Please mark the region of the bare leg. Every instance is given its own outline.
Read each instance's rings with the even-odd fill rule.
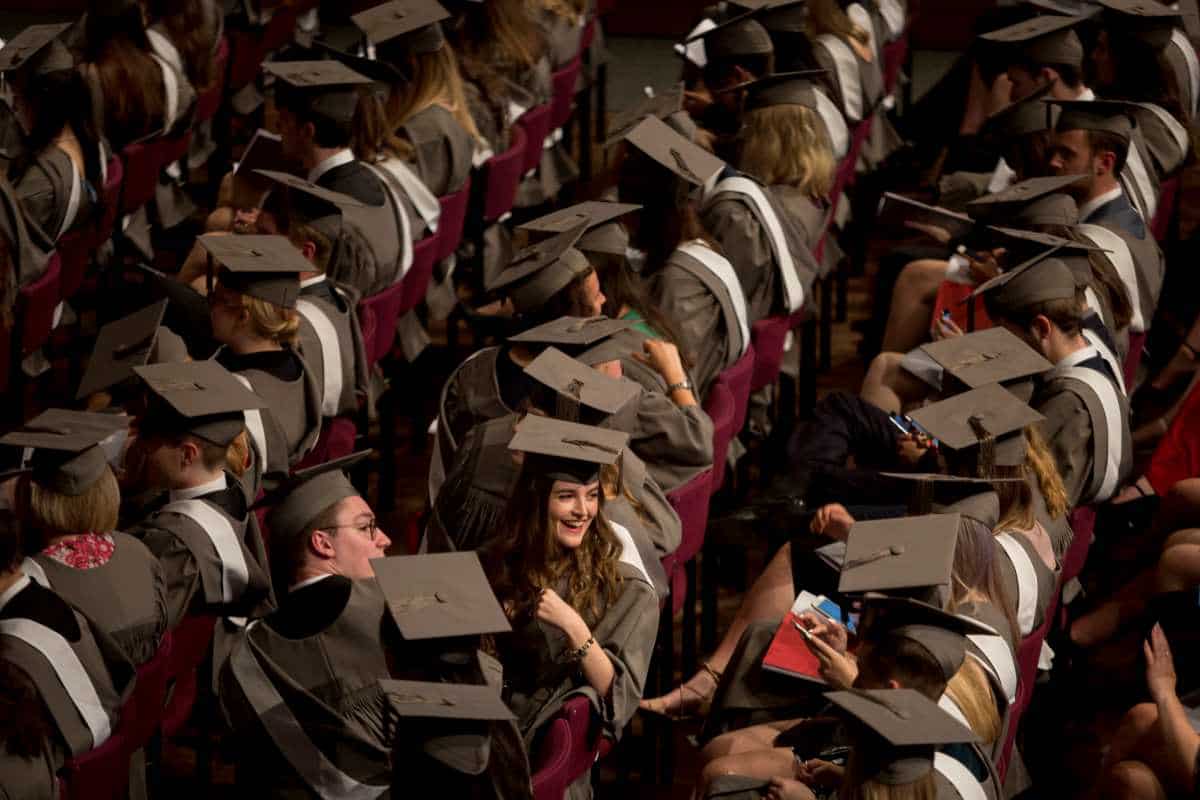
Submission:
[[[889,413],[901,413],[930,394],[930,387],[902,367],[903,354],[895,352],[883,352],[873,359],[865,376],[860,394],[861,398]]]
[[[1101,797],[1107,800],[1166,800],[1168,796],[1163,786],[1154,773],[1146,764],[1136,761],[1124,761],[1117,764],[1105,774],[1099,787]]]
[[[778,619],[786,614],[794,600],[791,569],[790,544],[784,544],[757,580],[753,583],[735,617],[715,650],[705,663],[716,673],[721,673],[726,667],[743,633],[751,621]],[[660,697],[645,699],[640,704],[643,709],[662,714],[683,716],[702,712],[715,691],[716,682],[706,670],[700,670],[680,687]]]
[[[932,312],[938,289],[945,278],[948,267],[947,261],[935,259],[921,259],[910,263],[904,267],[897,279],[893,294],[881,350],[904,353],[928,340],[931,322]]]
[[[760,750],[745,752],[719,758],[705,765],[696,787],[696,797],[704,797],[712,781],[723,775],[739,775],[766,780],[775,777],[794,777],[795,756],[791,748],[771,748]]]
[[[747,727],[717,736],[701,750],[701,760],[707,763],[723,757],[749,751],[772,748],[779,733],[797,724],[799,719],[775,721]]]
[[[1155,730],[1158,720],[1157,706],[1153,703],[1140,703],[1129,710],[1122,720],[1111,741],[1102,766],[1105,770],[1123,761],[1135,758],[1145,750],[1144,742]]]

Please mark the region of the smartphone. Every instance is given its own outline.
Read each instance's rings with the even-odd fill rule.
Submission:
[[[797,621],[794,621],[793,624],[805,640],[812,641],[814,635],[809,630]]]
[[[948,309],[943,309],[941,316],[941,320],[946,321],[951,321],[952,317],[951,311]]]
[[[913,432],[913,424],[909,418],[903,415],[893,413],[888,416],[893,425],[903,434],[908,434]]]

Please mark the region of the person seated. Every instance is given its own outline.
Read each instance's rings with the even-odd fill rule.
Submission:
[[[152,41],[156,53],[169,60],[178,72],[184,75],[197,92],[203,92],[213,86],[220,76],[216,72],[216,58],[224,28],[223,8],[212,0],[141,0],[147,25],[147,35]],[[166,43],[154,41],[160,37],[166,38]]]
[[[1082,16],[1066,15],[1045,15],[982,34],[979,38],[993,46],[993,54],[1006,73],[1010,91],[1010,102],[1016,102],[1034,95],[1046,88],[1048,98],[1058,100],[1094,100],[1096,95],[1084,82],[1084,46],[1075,28],[1086,19]]]
[[[1096,788],[1098,796],[1110,800],[1139,800],[1194,793],[1197,781],[1197,757],[1200,752],[1200,734],[1195,721],[1194,698],[1181,699],[1176,693],[1177,677],[1169,642],[1160,625],[1155,624],[1143,645],[1146,683],[1152,700],[1134,706],[1125,714],[1104,755]]]
[[[435,501],[422,545],[427,551],[478,549],[490,540],[515,487],[520,465],[512,459],[507,447],[513,428],[527,412],[629,433],[635,425],[641,388],[630,380],[608,376],[577,361],[550,346],[524,369],[525,396],[517,405],[528,411],[505,415],[481,423],[468,431]],[[660,595],[666,595],[665,575],[661,575],[660,560],[680,546],[681,528],[679,518],[643,461],[627,448],[622,453],[616,470],[603,470],[605,495],[611,519],[631,531]]]
[[[164,570],[150,550],[133,536],[116,530],[121,497],[117,479],[106,458],[106,448],[123,444],[128,418],[124,416],[50,409],[0,440],[3,446],[32,448],[30,476],[17,479],[14,504],[25,520],[25,559],[20,568],[29,578],[54,592],[85,614],[123,650],[134,665],[142,665],[153,657],[168,626]]]
[[[0,792],[10,797],[26,797],[35,800],[50,800],[58,795],[59,785],[53,761],[53,746],[51,742],[53,722],[33,683],[17,666],[0,655],[0,704],[8,710],[0,725]]]
[[[817,0],[808,4],[807,34],[811,44],[814,65],[827,71],[825,78],[832,86],[834,95],[848,123],[854,125],[871,117],[884,98],[882,67],[874,50],[871,26],[854,21],[836,0]]]
[[[19,520],[10,510],[0,510],[0,648],[4,663],[37,704],[47,713],[49,728],[41,753],[31,752],[32,759],[48,762],[43,766],[4,759],[5,770],[0,776],[0,787],[21,797],[32,784],[24,783],[26,770],[59,772],[68,758],[78,757],[108,741],[119,720],[119,711],[134,686],[135,670],[119,647],[83,614],[56,593],[31,579],[21,568],[22,530]],[[13,753],[13,740],[6,741],[8,753]],[[6,724],[15,718],[5,713]],[[34,742],[26,751],[39,749]]]
[[[570,349],[568,353],[589,366],[603,365],[604,371],[634,379],[643,389],[632,448],[646,463],[651,475],[665,492],[673,489],[712,466],[712,422],[700,407],[677,348],[669,342],[649,338],[626,321],[615,321],[599,316],[605,298],[600,292],[595,272],[585,257],[573,247],[584,227],[582,223],[574,229],[519,252],[511,267],[492,284],[514,303],[516,328],[523,331],[503,346],[486,348],[471,356],[452,373],[441,393],[437,431],[438,448],[430,476],[431,500],[444,477],[444,465],[450,463],[466,431],[482,420],[514,411],[505,398],[511,396],[510,377],[548,345]],[[563,311],[571,314],[537,325],[536,320]]]
[[[657,632],[658,599],[634,543],[606,519],[599,467],[614,464],[628,442],[627,434],[530,415],[519,424],[509,446],[523,461],[518,485],[506,509],[497,538],[486,547],[481,559],[496,596],[513,626],[512,635],[496,637],[495,648],[507,676],[505,699],[517,716],[519,730],[529,746],[570,695],[587,696],[606,736],[617,738],[638,709]],[[589,785],[590,770],[567,789],[572,796]]]
[[[356,414],[366,399],[369,374],[356,307],[359,298],[353,288],[329,279],[328,274],[344,224],[343,210],[338,197],[306,181],[280,173],[268,173],[275,186],[265,203],[257,223],[258,230],[269,235],[284,235],[314,268],[299,275],[300,287],[296,308],[299,318],[299,354],[312,371],[314,380],[322,391],[322,416],[326,418]],[[353,200],[343,196],[342,204]]]
[[[0,175],[0,330],[10,331],[14,324],[14,314],[19,288],[34,282],[43,275],[48,264],[48,257],[33,243],[20,202],[12,186],[4,176]]]
[[[81,69],[92,89],[92,97],[101,107],[92,109],[96,119],[102,120],[104,136],[113,149],[119,151],[129,144],[149,137],[172,134],[185,125],[195,101],[195,90],[182,73],[157,51],[156,45],[166,41],[165,37],[153,40],[147,35],[145,18],[139,0],[120,0],[113,2],[94,1],[89,3],[84,23]]]
[[[321,392],[307,363],[297,352],[300,320],[296,307],[299,294],[299,274],[311,271],[311,264],[284,236],[207,234],[198,239],[210,255],[210,282],[216,279],[208,299],[213,337],[221,345],[213,358],[267,403],[258,424],[248,426],[263,476],[285,472],[313,448],[321,428]]]
[[[1105,6],[1099,18],[1100,27],[1089,55],[1091,67],[1100,96],[1107,98],[1153,103],[1184,124],[1195,114],[1197,97],[1196,92],[1194,58],[1188,63],[1185,37],[1180,29],[1180,15],[1171,13],[1170,7],[1136,8],[1114,4]]]
[[[165,576],[168,625],[174,629],[188,615],[255,616],[273,607],[272,588],[258,519],[248,510],[259,488],[230,469],[229,460],[245,429],[247,416],[259,413],[265,402],[240,384],[236,378],[213,360],[184,364],[153,364],[135,370],[148,398],[137,422],[137,439],[129,450],[144,462],[145,484],[166,495],[129,529],[159,558]]]
[[[481,716],[482,730],[473,721],[479,712],[466,704],[479,701],[453,694],[463,684],[485,684],[499,668],[474,648],[478,633],[504,631],[502,612],[488,591],[477,561],[472,565],[437,563],[418,557],[397,559],[403,576],[387,582],[376,572],[391,541],[343,471],[364,456],[365,452],[296,472],[288,482],[262,500],[273,539],[272,564],[281,592],[279,609],[244,629],[218,679],[220,706],[246,757],[237,773],[238,788],[271,797],[343,792],[349,787],[376,794],[416,780],[440,785],[457,796],[508,797],[529,793],[528,765],[506,708],[501,716]],[[452,599],[459,639],[450,641],[440,602],[431,612],[425,604],[414,608],[413,588],[418,575],[439,597]],[[454,719],[431,719],[412,697],[441,692],[445,705],[464,705]]]
[[[1037,388],[1030,404],[1047,418],[1040,426],[1043,437],[1050,445],[1067,493],[1069,508],[1105,501],[1114,495],[1131,470],[1131,449],[1127,407],[1120,378],[1082,333],[1084,298],[1068,266],[1051,256],[1013,270],[980,286],[975,293],[983,296],[987,315],[1048,359],[1055,366]]]
[[[0,49],[0,72],[12,90],[12,104],[24,134],[17,150],[8,154],[7,174],[25,211],[28,228],[38,248],[49,255],[62,234],[89,223],[99,204],[98,194],[105,181],[109,156],[90,113],[91,97],[66,45],[57,37],[66,26],[40,25],[27,28]]]

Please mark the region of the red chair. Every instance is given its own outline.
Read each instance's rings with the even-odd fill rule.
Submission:
[[[486,179],[484,197],[483,219],[486,224],[495,223],[512,209],[520,182],[525,170],[524,166],[528,138],[524,129],[519,125],[512,128],[510,144],[508,150],[489,159],[486,163]]]
[[[312,450],[295,465],[292,469],[301,469],[322,464],[335,459],[349,455],[353,452],[357,431],[354,418],[346,416],[340,416],[325,420],[317,441]]]
[[[389,352],[393,342],[405,291],[405,282],[402,280],[381,292],[363,299],[358,303],[358,311],[364,335],[364,346],[368,365],[373,365]],[[370,340],[367,339],[367,330],[371,331]]]
[[[159,174],[163,165],[161,161],[162,152],[154,140],[127,145],[120,154],[124,165],[124,176],[119,207],[121,217],[142,207],[154,197]]]
[[[1169,234],[1170,223],[1174,215],[1178,199],[1181,180],[1179,176],[1175,175],[1162,182],[1156,212],[1150,224],[1150,230],[1157,241],[1162,242],[1166,240]]]
[[[902,68],[907,58],[909,46],[907,32],[897,40],[884,45],[882,55],[883,74],[885,91],[889,93],[893,91],[897,83]]]
[[[531,174],[540,164],[545,140],[550,133],[553,108],[552,104],[548,103],[527,110],[515,123],[521,127],[526,135],[525,156],[523,167],[523,174]]]
[[[124,179],[124,165],[119,157],[114,156],[109,159],[107,170],[107,178],[101,192],[103,208],[103,212],[96,226],[96,237],[94,243],[97,247],[111,237],[114,229],[119,208]]]
[[[694,559],[703,546],[709,511],[709,500],[712,494],[713,470],[710,469],[696,476],[683,485],[668,493],[668,500],[680,519],[682,530],[680,547],[662,561],[672,579],[672,610],[675,614],[682,609],[689,591],[676,591],[675,584],[684,574],[679,568]],[[687,590],[691,589],[684,577],[681,584]]]
[[[757,363],[757,351],[752,343],[739,360],[732,366],[723,371],[718,379],[724,383],[730,391],[735,404],[734,429],[735,436],[745,426],[748,409],[748,403]]]
[[[175,736],[190,717],[199,692],[198,670],[207,656],[216,621],[216,617],[191,615],[184,618],[174,630],[170,663],[167,676],[168,683],[174,682],[170,697],[161,713],[161,724],[163,735],[168,738]]]
[[[805,320],[806,312],[802,309],[789,316],[778,315],[762,319],[753,324],[751,331],[752,345],[755,353],[752,377],[750,384],[750,394],[775,382],[781,370],[787,333],[798,326]],[[744,411],[742,415],[744,425]]]
[[[1178,481],[1200,475],[1200,384],[1194,384],[1182,400],[1166,433],[1159,442],[1145,471],[1145,476],[1159,496],[1165,496]]]
[[[178,136],[170,138],[161,138],[155,142],[155,158],[159,161],[160,171],[164,168],[185,158],[190,147],[191,133],[189,131]]]
[[[1071,580],[1079,575],[1084,565],[1093,536],[1096,513],[1093,507],[1087,506],[1077,508],[1071,513],[1070,521],[1073,532],[1073,539],[1062,561],[1062,566],[1060,582],[1064,585]]]
[[[417,307],[424,298],[430,282],[437,255],[440,249],[439,234],[426,237],[414,245],[412,264],[402,280],[404,289],[397,319]],[[387,344],[391,347],[391,339]]]
[[[589,700],[581,695],[568,699],[558,713],[548,724],[533,759],[533,792],[535,800],[562,800],[568,786],[583,775],[601,758],[611,750],[612,741],[601,734]]]
[[[1129,349],[1123,365],[1124,378],[1127,389],[1131,392],[1135,382],[1137,373],[1143,353],[1144,344],[1147,336],[1145,332],[1136,333],[1130,332],[1129,337]]]
[[[94,245],[93,240],[95,236],[94,230],[89,228],[69,231],[61,236],[56,244],[56,251],[59,257],[61,270],[59,280],[60,296],[61,300],[69,300],[83,285]]]
[[[711,387],[705,400],[704,409],[712,421],[714,430],[713,439],[713,476],[711,490],[714,495],[722,487],[725,475],[725,464],[730,442],[737,431],[735,423],[736,406],[731,389],[719,378]]]
[[[54,312],[60,301],[60,257],[55,252],[51,257],[45,273],[35,281],[19,290],[17,302],[20,336],[19,344],[22,357],[27,356],[47,342],[53,329]]]
[[[77,757],[68,759],[60,771],[61,797],[65,800],[109,800],[123,800],[128,789],[130,760],[134,752],[146,745],[158,729],[162,720],[173,647],[172,633],[168,632],[164,637],[154,657],[137,669],[137,679],[132,693],[121,709],[120,717],[112,734],[101,746]]]
[[[1004,780],[1018,732],[1020,722],[1031,701],[1035,686],[1042,647],[1052,625],[1057,607],[1059,592],[1057,588],[1045,613],[1045,617],[1042,625],[1023,638],[1018,648],[1017,659],[1019,682],[1016,701],[1010,710],[1008,727],[1005,733],[1005,739],[997,764],[997,771],[1002,781]]]
[[[578,55],[552,75],[553,94],[551,103],[550,126],[550,132],[562,128],[569,121],[572,111],[573,101],[582,63],[581,59]]]
[[[215,56],[213,73],[216,77],[213,84],[198,96],[195,109],[195,121],[199,123],[214,118],[219,108],[224,92],[227,65],[230,57],[230,47],[228,38],[222,37]]]
[[[439,246],[436,262],[441,262],[456,252],[462,240],[471,188],[470,178],[465,185],[458,191],[439,199],[441,209],[438,233]]]

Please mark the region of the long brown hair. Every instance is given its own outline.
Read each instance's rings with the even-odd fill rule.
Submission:
[[[962,605],[981,602],[990,603],[1003,613],[1009,625],[1009,640],[1015,642],[1020,641],[1019,627],[1015,615],[1015,602],[1009,598],[998,564],[997,553],[998,546],[995,542],[993,533],[986,525],[970,517],[962,516],[960,521],[953,561],[951,583],[951,595],[947,610],[953,612]]]
[[[215,51],[217,26],[213,25],[220,13],[212,6],[212,0],[143,0],[147,14],[153,21],[162,23],[171,42],[179,52],[188,79],[198,92],[210,87],[215,82]]]
[[[1067,495],[1053,455],[1036,427],[1030,426],[1023,431],[1026,441],[1026,456],[1024,464],[1014,467],[994,467],[994,476],[999,478],[1018,477],[1024,480],[1009,482],[997,482],[993,485],[999,497],[1000,513],[996,530],[1016,529],[1029,531],[1035,524],[1034,486],[1040,492],[1051,518],[1056,519],[1065,515],[1069,506]]]
[[[412,160],[414,150],[412,144],[395,134],[396,128],[389,123],[385,100],[371,86],[359,90],[359,100],[352,123],[351,149],[357,159],[369,163],[375,163],[392,157],[406,162]]]
[[[513,619],[532,614],[543,589],[566,586],[563,600],[573,607],[591,628],[618,597],[621,580],[617,566],[622,547],[603,513],[604,491],[600,493],[597,513],[578,548],[567,552],[558,544],[548,510],[554,480],[524,467],[501,520],[499,536],[483,552],[484,567],[498,598]]]
[[[870,34],[862,29],[852,21],[836,0],[810,0],[807,26],[809,37],[813,39],[820,35],[830,33],[843,40],[853,39],[866,46],[870,41]]]
[[[97,89],[103,100],[103,131],[113,148],[118,150],[133,141],[156,132],[161,127],[165,114],[165,94],[160,69],[152,57],[140,9],[136,4],[130,4],[113,14],[100,14],[92,7],[87,15],[83,61],[94,66],[94,71],[90,71],[98,84]]]
[[[468,8],[460,14],[456,24],[448,29],[463,73],[480,88],[482,96],[491,103],[496,98],[507,97],[512,91],[504,85],[506,80],[523,86],[527,75],[535,70],[546,52],[547,44],[544,34],[524,0],[490,0],[485,3],[468,3]]]
[[[414,115],[433,105],[440,105],[452,114],[458,123],[476,139],[480,136],[467,104],[457,57],[449,44],[444,44],[434,52],[418,54],[409,58],[408,66],[412,79],[402,87],[394,84],[385,105],[388,125],[394,131],[400,128]]]

